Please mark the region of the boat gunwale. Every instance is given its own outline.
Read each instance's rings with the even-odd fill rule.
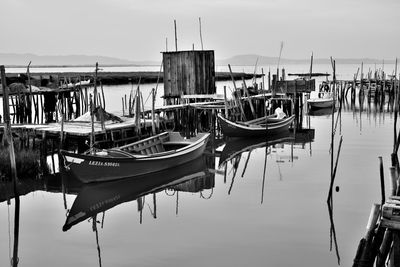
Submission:
[[[274,130],[280,126],[284,126],[284,125],[292,123],[292,122],[294,119],[295,115],[292,115],[288,117],[283,119],[281,122],[267,123],[267,127],[258,125],[250,126],[248,126],[236,123],[237,122],[233,122],[223,117],[222,115],[218,114],[218,118],[222,119],[226,124],[234,126],[243,130],[258,131],[262,130],[266,130],[268,133],[268,130]]]
[[[208,133],[203,133],[202,132],[203,136],[191,143],[179,149],[161,152],[145,155],[131,153],[133,157],[114,157],[102,156],[94,154],[95,155],[87,154],[80,154],[63,150],[59,150],[64,157],[67,156],[85,160],[94,160],[106,162],[113,162],[117,161],[122,163],[135,161],[154,160],[171,158],[181,156],[185,154],[193,151],[199,147],[197,146],[202,146],[205,141],[209,138],[210,134]],[[173,143],[178,144],[178,141]],[[118,149],[117,147],[113,149]]]

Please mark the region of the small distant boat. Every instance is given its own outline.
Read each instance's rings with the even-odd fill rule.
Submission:
[[[218,120],[222,130],[222,132],[225,136],[234,137],[243,137],[266,136],[275,135],[284,132],[288,131],[295,117],[294,115],[287,117],[283,118],[279,118],[274,115],[256,119],[254,120],[243,122],[239,121],[235,122],[228,120],[218,113]],[[265,121],[267,124],[266,126]]]
[[[176,167],[158,172],[140,176],[130,177],[120,180],[106,182],[86,184],[80,190],[69,212],[62,230],[67,231],[73,226],[94,216],[99,213],[106,211],[122,203],[129,202],[151,193],[156,193],[169,188],[186,183],[194,179],[209,179],[211,174],[208,170],[204,156]],[[193,190],[204,190],[200,187]]]
[[[80,81],[75,83],[71,83],[65,84],[61,86],[62,89],[69,88],[74,88],[80,86],[81,86],[81,87],[90,85],[91,83],[90,79],[82,81]]]
[[[166,132],[126,145],[116,148],[101,150],[90,153],[77,154],[61,150],[65,165],[78,179],[85,183],[107,181],[148,174],[174,167],[195,159],[202,155],[209,137],[210,133],[198,133],[196,137],[192,137],[188,139],[182,137],[179,132]]]
[[[328,92],[324,92],[326,93],[319,93],[322,94],[322,97],[309,99],[308,98],[307,102],[310,108],[310,109],[314,109],[327,108],[332,107],[334,104],[334,100],[332,94]]]

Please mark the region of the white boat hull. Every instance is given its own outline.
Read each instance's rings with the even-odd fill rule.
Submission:
[[[312,108],[325,108],[332,107],[334,105],[334,101],[333,98],[322,99],[318,98],[319,99],[311,99],[307,100],[307,102],[311,109]]]

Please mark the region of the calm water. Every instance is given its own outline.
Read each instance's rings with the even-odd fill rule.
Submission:
[[[97,243],[92,221],[85,220],[75,225],[66,232],[61,231],[66,219],[63,194],[57,186],[52,186],[21,196],[19,255],[20,266],[99,266],[99,253],[102,266],[317,266],[338,266],[338,261],[335,246],[331,241],[330,230],[332,226],[326,201],[330,182],[330,157],[331,115],[308,116],[303,127],[315,129],[314,140],[299,141],[289,137],[282,143],[270,139],[269,145],[236,154],[234,158],[219,166],[220,159],[233,146],[239,146],[239,142],[215,142],[214,148],[210,147],[206,159],[207,163],[198,162],[152,178],[154,182],[143,181],[135,183],[110,185],[108,190],[119,193],[124,202],[106,211],[97,215]],[[340,190],[333,193],[333,219],[341,267],[351,265],[360,239],[364,235],[370,209],[373,203],[380,201],[379,164],[378,157],[382,156],[384,161],[386,182],[388,186],[390,158],[393,141],[393,119],[391,113],[381,113],[367,107],[362,113],[345,107],[335,140],[335,156],[340,136],[344,136],[335,184]],[[0,202],[0,266],[9,266],[13,242],[14,200],[9,207],[6,202]],[[78,185],[70,184],[65,201],[70,210],[75,200],[96,195],[92,192],[105,192],[100,188],[82,188]],[[108,104],[118,110],[121,94],[130,93],[122,90],[117,94],[111,87],[106,90],[107,98],[113,103],[111,95],[115,95],[115,104]],[[140,212],[137,197],[142,195],[140,187],[151,193],[142,198],[143,208]],[[180,177],[184,177],[179,185],[169,184],[168,190],[161,185]]]

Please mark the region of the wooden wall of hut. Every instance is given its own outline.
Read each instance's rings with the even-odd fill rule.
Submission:
[[[163,55],[164,79],[164,97],[178,97],[181,95],[206,94],[216,94],[215,79],[215,68],[214,51],[210,50],[196,51],[192,51],[164,52]]]

